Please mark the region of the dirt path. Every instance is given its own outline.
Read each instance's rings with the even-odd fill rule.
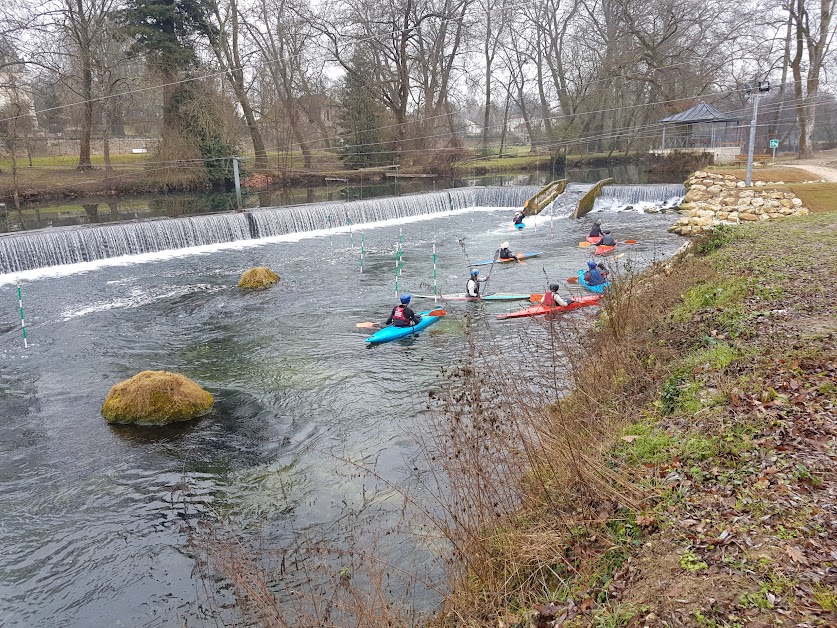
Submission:
[[[817,153],[815,157],[809,159],[797,160],[792,163],[781,164],[790,167],[803,169],[823,179],[828,182],[837,182],[837,148]]]

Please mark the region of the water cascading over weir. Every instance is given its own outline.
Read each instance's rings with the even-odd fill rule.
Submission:
[[[519,207],[539,189],[534,186],[513,187],[469,187],[422,194],[347,202],[333,202],[253,210],[204,216],[170,218],[53,229],[0,236],[0,274],[161,251],[263,238],[379,221],[479,207]]]
[[[612,206],[624,206],[642,204],[654,204],[661,205],[679,202],[686,193],[686,187],[681,184],[647,184],[643,185],[605,185],[597,202]]]

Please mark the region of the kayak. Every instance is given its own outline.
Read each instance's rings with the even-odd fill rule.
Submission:
[[[587,284],[584,278],[585,270],[578,270],[578,283],[586,288],[591,291],[596,293],[603,294],[604,290],[611,285],[609,281],[604,283],[593,286]]]
[[[364,342],[376,344],[382,343],[417,334],[424,329],[435,323],[442,317],[438,316],[430,316],[426,315],[432,310],[423,311],[418,314],[423,318],[415,325],[407,327],[399,327],[392,325],[386,326],[370,336]]]
[[[505,301],[526,300],[530,299],[531,294],[502,294],[498,293],[485,295],[481,297],[470,297],[465,293],[448,294],[438,295],[436,298],[443,300],[486,301]],[[413,298],[434,298],[433,294],[413,294]]]
[[[525,228],[525,224],[523,223],[517,223],[519,224],[514,224],[514,227],[517,229],[521,229]]]
[[[527,259],[533,257],[539,256],[542,252],[530,252],[528,253],[520,254],[518,258],[500,258],[496,260],[499,263],[517,262],[520,259]],[[476,266],[489,265],[495,261],[493,259],[489,259],[472,265]]]
[[[495,318],[502,319],[519,318],[537,316],[546,314],[553,315],[582,307],[598,305],[600,297],[596,295],[589,295],[576,298],[566,306],[547,306],[542,304],[538,304],[522,310],[506,314],[499,315]]]
[[[603,255],[607,254],[611,252],[615,249],[617,245],[607,246],[602,245],[598,245],[595,250],[595,255]]]
[[[587,236],[586,241],[591,243],[592,244],[598,244],[602,238],[602,236],[595,237],[593,236]]]

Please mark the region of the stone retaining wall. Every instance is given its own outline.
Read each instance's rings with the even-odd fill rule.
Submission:
[[[747,188],[744,182],[731,175],[697,171],[686,180],[685,185],[688,191],[680,208],[680,213],[684,215],[668,230],[681,235],[693,235],[711,229],[720,224],[736,224],[743,221],[762,221],[789,216],[809,214],[808,210],[794,193],[786,189],[771,189],[770,185],[780,185],[784,182],[755,182],[754,187]]]

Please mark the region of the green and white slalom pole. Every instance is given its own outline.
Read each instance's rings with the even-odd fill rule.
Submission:
[[[330,214],[327,217],[329,236],[331,246],[333,249],[333,244],[332,223],[332,218]]]
[[[436,248],[436,244],[434,240],[432,249],[433,255],[433,277],[434,285],[433,283],[434,293],[434,303],[438,300],[437,278],[437,272],[436,263],[437,259]]]
[[[361,232],[361,242],[360,265],[360,272],[362,275],[363,271],[363,267],[365,252],[365,245],[364,234],[365,233]]]
[[[395,293],[397,298],[399,294],[398,286],[399,272],[399,253],[398,244],[396,241],[395,262]]]
[[[403,272],[403,232],[402,228],[399,228],[399,240],[398,244],[399,260],[399,277]]]
[[[17,292],[19,304],[19,308],[21,323],[22,332],[23,338],[24,348],[28,348],[27,334],[26,330],[22,300],[21,289],[19,285],[17,287]]]

